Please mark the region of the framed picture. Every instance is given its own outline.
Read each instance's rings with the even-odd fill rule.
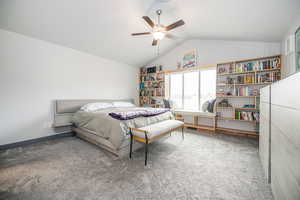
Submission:
[[[300,70],[300,26],[295,33],[295,56],[296,72],[299,72]]]
[[[195,67],[196,65],[196,60],[197,54],[196,50],[194,50],[186,52],[183,56],[182,63],[182,67],[184,68],[191,67]]]

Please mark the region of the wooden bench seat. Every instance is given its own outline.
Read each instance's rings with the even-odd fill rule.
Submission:
[[[133,139],[139,142],[145,143],[145,165],[147,165],[148,144],[158,139],[163,136],[168,134],[175,130],[180,129],[182,130],[182,136],[184,140],[184,124],[182,121],[174,120],[167,120],[147,126],[139,128],[130,128],[130,137],[131,135],[130,144],[130,157],[131,159]]]

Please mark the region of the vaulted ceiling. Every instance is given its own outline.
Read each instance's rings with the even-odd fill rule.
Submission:
[[[179,37],[175,40],[165,39],[161,41],[159,49],[161,53],[165,52],[187,39],[195,38],[208,39],[219,39],[265,41],[275,42],[280,41],[295,17],[300,14],[300,0],[74,0],[0,0],[0,28],[9,30],[29,36],[61,45],[99,56],[136,66],[144,65],[157,56],[158,48],[151,46],[152,36],[131,37],[130,33],[148,31],[148,27],[141,17],[147,15],[156,20],[155,10],[159,8],[163,9],[162,24],[167,25],[182,18],[187,24],[171,32]]]

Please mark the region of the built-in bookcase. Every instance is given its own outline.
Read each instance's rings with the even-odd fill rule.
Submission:
[[[163,107],[163,99],[165,96],[165,72],[161,71],[154,73],[146,73],[146,71],[145,70],[141,70],[140,75],[140,91],[139,96],[140,106],[145,107],[154,107],[156,108]]]
[[[257,58],[252,59],[235,61],[217,64],[217,82],[216,95],[217,99],[216,103],[217,115],[217,129],[227,132],[239,133],[245,135],[251,135],[258,136],[259,118],[260,117],[259,110],[259,106],[260,88],[280,80],[281,76],[281,55],[276,55],[276,56]]]

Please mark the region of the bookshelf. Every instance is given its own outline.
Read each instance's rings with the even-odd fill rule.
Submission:
[[[139,102],[141,107],[152,107],[156,108],[163,107],[163,98],[165,98],[165,72],[163,71],[157,71],[159,70],[156,66],[154,72],[150,73],[147,73],[149,68],[144,67],[140,69],[140,74],[139,81],[140,79],[139,90]],[[155,67],[151,67],[152,69]]]
[[[226,133],[241,135],[258,136],[259,128],[259,107],[260,89],[281,79],[281,55],[274,55],[276,56],[263,57],[244,60],[241,60],[217,64],[217,73],[216,94],[217,130]]]

